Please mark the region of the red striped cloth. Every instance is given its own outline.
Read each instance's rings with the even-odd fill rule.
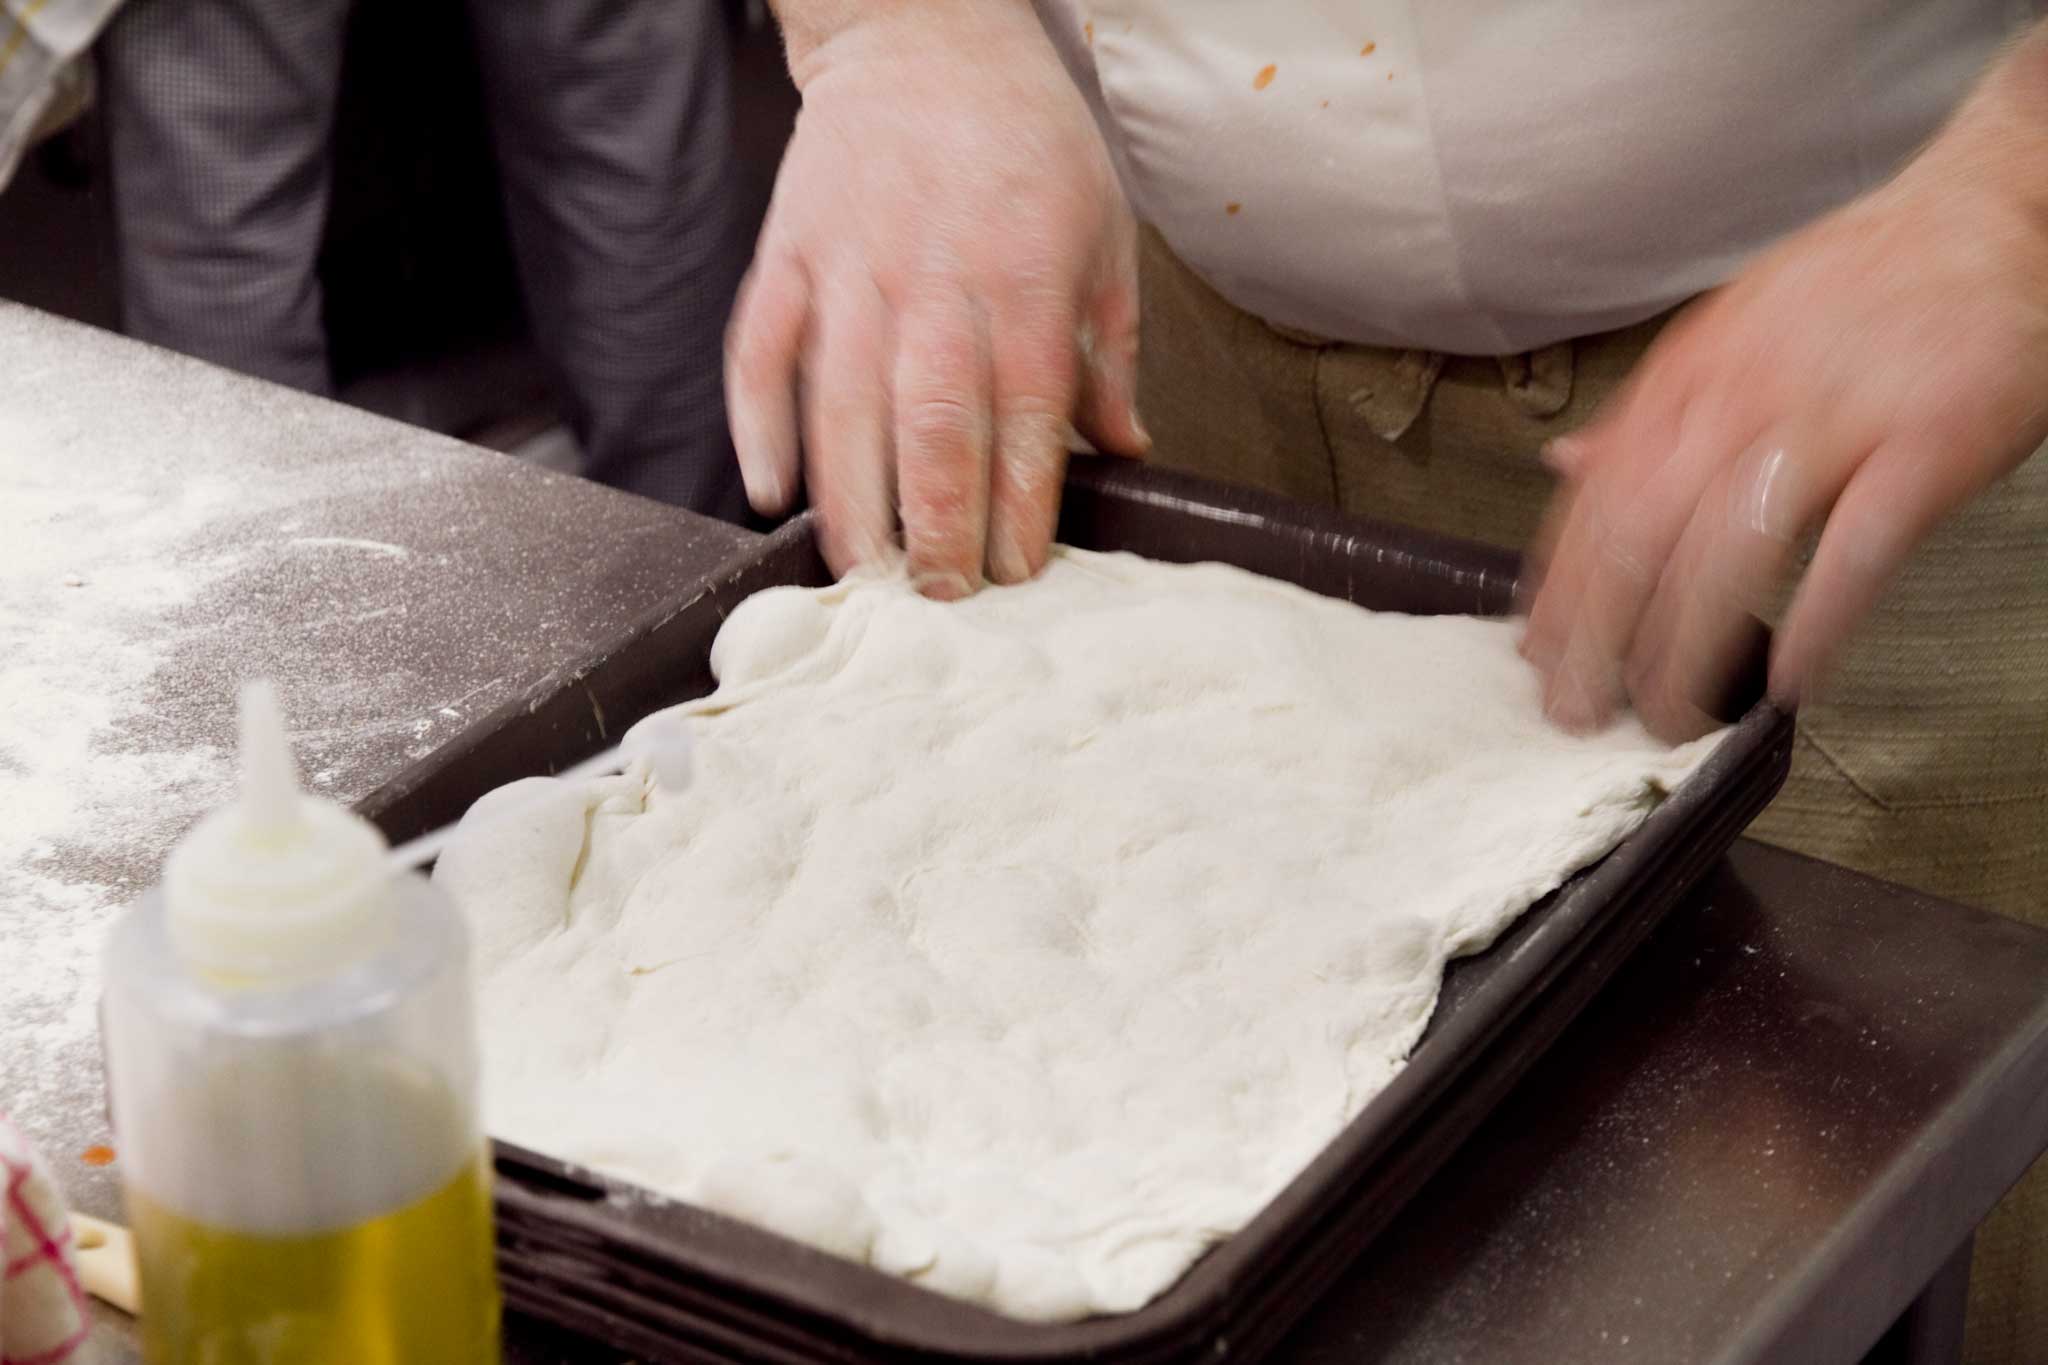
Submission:
[[[0,1365],[80,1365],[87,1357],[91,1323],[84,1295],[72,1260],[70,1224],[54,1181],[31,1145],[0,1111],[0,1181],[4,1181],[4,1198],[0,1198],[0,1339]]]

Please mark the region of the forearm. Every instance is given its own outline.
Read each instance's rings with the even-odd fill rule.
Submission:
[[[2048,232],[2048,21],[2034,26],[2014,40],[1988,70],[1945,127],[1900,178],[1910,182],[1933,181],[1952,191],[1973,191],[1992,187],[2019,207],[2040,231]]]

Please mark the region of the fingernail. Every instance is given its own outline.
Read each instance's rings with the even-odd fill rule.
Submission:
[[[945,602],[961,600],[973,594],[976,586],[964,575],[949,571],[921,573],[912,579],[913,589],[930,600]]]
[[[730,405],[729,423],[744,488],[750,502],[758,512],[771,513],[786,506],[790,491],[779,460],[766,446],[757,416],[743,405]]]
[[[1805,678],[1799,675],[1797,667],[1778,650],[1774,650],[1768,666],[1766,693],[1769,700],[1781,710],[1788,712],[1796,712],[1809,689]]]
[[[1030,563],[1013,533],[997,529],[992,535],[989,548],[989,566],[991,579],[998,584],[1018,584],[1028,581],[1033,574]]]
[[[1554,674],[1545,701],[1545,713],[1552,721],[1573,732],[1583,732],[1593,729],[1605,719],[1604,706],[1594,697],[1591,687],[1581,670],[1565,667]]]
[[[1000,522],[989,528],[989,582],[994,583],[1027,583],[1036,571],[1030,562],[1030,555],[1024,554],[1024,540],[1008,522]]]
[[[741,467],[743,485],[750,504],[756,511],[766,515],[773,515],[786,509],[791,501],[790,491],[778,468],[756,471],[743,461]]]
[[[1573,435],[1564,435],[1547,440],[1540,449],[1539,454],[1542,463],[1556,473],[1566,476],[1573,475],[1585,460],[1585,447],[1583,441]]]
[[[1129,415],[1130,424],[1140,446],[1144,450],[1149,451],[1153,444],[1153,439],[1144,423],[1137,409],[1134,405],[1130,410]]]

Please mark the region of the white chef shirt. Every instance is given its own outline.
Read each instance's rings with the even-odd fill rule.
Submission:
[[[1039,0],[1039,14],[1100,120],[1136,213],[1159,228],[1178,255],[1233,303],[1271,321],[1334,339],[1472,354],[1509,354],[1642,320],[1727,279],[1761,247],[1883,179],[1940,125],[2007,36],[2037,15],[2040,4],[1985,0]]]

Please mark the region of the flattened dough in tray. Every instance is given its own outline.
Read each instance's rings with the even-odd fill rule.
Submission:
[[[1448,958],[1484,949],[1526,907],[1614,846],[1705,755],[1715,736],[1673,750],[1629,720],[1580,738],[1547,725],[1510,621],[1378,614],[1240,571],[1062,549],[1039,581],[944,605],[921,600],[899,576],[762,592],[735,611],[715,643],[716,694],[678,708],[696,743],[696,781],[682,793],[655,785],[645,765],[593,782],[522,781],[479,801],[436,872],[470,916],[479,946],[489,1128],[497,1135],[713,1208],[1023,1319],[1060,1320],[1136,1308],[1169,1286],[1206,1247],[1241,1227],[1391,1079],[1424,1029]]]

